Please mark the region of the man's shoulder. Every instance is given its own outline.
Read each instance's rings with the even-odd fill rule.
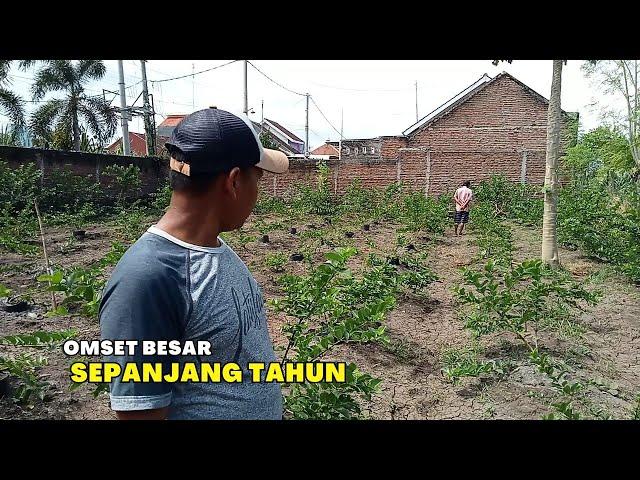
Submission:
[[[112,275],[121,279],[134,279],[138,280],[142,278],[156,280],[168,276],[173,276],[184,270],[186,259],[185,249],[159,236],[146,232],[126,251],[116,266]]]

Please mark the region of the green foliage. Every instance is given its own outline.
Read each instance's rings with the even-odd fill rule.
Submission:
[[[404,268],[403,272],[399,274],[399,280],[400,284],[410,289],[414,294],[425,295],[425,288],[438,279],[438,277],[426,264],[426,255],[420,254],[418,255],[408,255],[402,256],[399,260]]]
[[[482,361],[478,359],[478,355],[482,350],[476,345],[459,348],[449,348],[444,350],[441,355],[442,372],[445,377],[454,384],[457,384],[462,377],[477,377],[483,374],[498,374],[503,375],[510,370],[510,366],[505,362],[497,361],[493,360],[489,361]]]
[[[115,266],[127,250],[128,248],[127,246],[121,243],[116,241],[117,242],[112,242],[111,247],[109,251],[98,263],[99,267]]]
[[[25,405],[30,405],[34,396],[43,401],[50,386],[46,382],[41,380],[36,371],[43,366],[47,365],[47,359],[39,355],[32,355],[23,353],[12,358],[8,358],[0,356],[0,372],[6,372],[17,381],[18,386],[12,393],[14,402]]]
[[[34,255],[39,251],[39,247],[33,244],[26,242],[37,238],[38,228],[34,207],[30,208],[26,207],[22,210],[14,211],[6,206],[0,210],[0,248],[7,251],[18,253],[22,255]]]
[[[287,211],[287,206],[284,200],[278,197],[266,195],[262,195],[259,199],[253,211],[255,214],[260,215],[273,213],[274,214],[285,214]]]
[[[332,195],[329,183],[329,168],[324,160],[319,160],[317,164],[317,176],[316,174],[317,183],[315,188],[305,185],[300,185],[294,199],[293,203],[294,209],[307,213],[311,213],[321,215],[335,215],[338,211],[338,203],[336,198]]]
[[[21,211],[27,208],[33,208],[33,200],[38,197],[38,193],[41,189],[40,184],[41,173],[36,164],[31,162],[22,164],[16,168],[10,167],[6,162],[0,161],[0,206],[7,210],[12,212]]]
[[[380,200],[380,193],[376,189],[366,188],[362,187],[361,179],[357,178],[352,181],[345,191],[341,198],[340,211],[343,213],[356,213],[360,215],[365,219],[373,217],[378,207]]]
[[[594,305],[599,295],[587,291],[582,285],[572,280],[568,273],[544,267],[540,260],[527,260],[511,267],[503,266],[490,259],[480,271],[468,268],[463,271],[464,285],[454,288],[459,302],[471,308],[464,325],[477,336],[493,333],[511,332],[515,334],[529,346],[527,326],[537,329],[540,321],[543,317],[553,315],[559,307],[565,312],[572,312],[581,309],[581,302]],[[537,338],[533,341],[537,346]]]
[[[340,420],[361,418],[362,413],[357,397],[370,400],[382,381],[359,371],[354,363],[348,363],[346,370],[346,382],[338,388],[333,383],[314,383],[292,384],[290,394],[285,397],[285,407],[295,419],[330,420]]]
[[[12,291],[12,289],[7,288],[5,285],[1,284],[0,285],[0,299],[3,298],[9,298]]]
[[[400,219],[409,231],[425,230],[431,232],[443,234],[448,222],[447,216],[448,208],[448,201],[445,196],[441,196],[438,200],[418,192],[412,192],[404,196],[401,206]]]
[[[634,172],[635,163],[626,137],[617,129],[606,126],[601,126],[581,136],[576,145],[568,149],[562,160],[562,166],[575,182],[581,185],[594,180],[610,190],[616,190],[614,181],[616,177]]]
[[[284,325],[283,330],[290,343],[284,355],[284,362],[290,347],[295,352],[295,362],[308,362],[317,360],[337,345],[343,343],[364,343],[386,339],[382,322],[387,312],[395,306],[394,294],[398,287],[396,275],[389,275],[389,266],[385,264],[369,267],[358,280],[346,265],[348,260],[358,252],[352,248],[338,248],[326,254],[327,261],[314,268],[306,276],[284,275],[279,279],[285,293],[285,298],[269,302],[278,311],[282,311],[296,318],[295,322]],[[358,374],[354,365],[349,365],[350,372],[345,383],[324,383],[316,386],[304,384],[294,385],[285,400],[288,411],[296,418],[360,418],[361,411],[356,397],[369,399],[380,381],[367,375]]]
[[[44,212],[53,212],[62,211],[74,213],[80,210],[87,203],[91,204],[99,202],[102,196],[102,192],[100,186],[93,175],[81,176],[67,170],[56,169],[47,173],[44,184],[38,196],[39,208]]]
[[[21,146],[21,144],[18,133],[17,129],[13,128],[9,125],[6,125],[0,129],[0,145],[17,146]]]
[[[79,267],[69,270],[56,270],[51,274],[40,275],[37,279],[40,282],[45,282],[49,283],[47,291],[62,292],[64,297],[59,309],[51,314],[66,315],[72,311],[76,311],[90,318],[96,318],[98,314],[102,291],[105,282],[101,275],[101,270],[95,267],[90,269]]]
[[[157,191],[151,194],[152,198],[152,205],[153,209],[162,214],[166,211],[170,204],[172,193],[170,182],[167,180],[161,184],[157,190]]]
[[[32,86],[33,100],[41,100],[50,92],[62,92],[63,95],[42,102],[32,114],[29,126],[34,135],[45,141],[57,144],[61,147],[69,147],[69,143],[73,144],[73,125],[78,125],[76,143],[81,146],[81,129],[85,128],[96,140],[100,146],[114,135],[117,124],[116,109],[103,98],[85,94],[85,87],[88,83],[103,78],[106,72],[106,68],[102,60],[85,60],[78,61],[64,60],[47,60],[39,61],[42,65],[36,73]]]
[[[153,222],[148,219],[149,215],[145,210],[141,208],[140,204],[136,201],[128,208],[120,210],[115,219],[115,224],[118,228],[121,236],[126,242],[132,242],[138,239],[149,227]]]
[[[125,208],[127,199],[135,198],[139,193],[142,182],[139,169],[134,165],[129,165],[126,167],[118,165],[108,165],[101,174],[109,180],[117,194],[116,205],[121,209]]]
[[[261,143],[263,147],[269,149],[278,150],[278,144],[273,140],[272,140],[271,136],[268,132],[264,131],[265,132],[260,133],[259,138]]]
[[[551,379],[552,385],[561,396],[560,401],[554,402],[552,405],[556,412],[560,413],[564,419],[575,420],[582,418],[578,409],[576,410],[573,403],[573,397],[585,388],[581,382],[572,382],[567,379],[567,370],[561,365],[551,360],[548,355],[539,352],[537,347],[529,352],[529,358],[533,364],[537,366],[539,371]],[[552,413],[543,418],[548,419],[556,419],[555,415]]]
[[[63,331],[38,331],[27,334],[12,335],[0,337],[0,344],[28,347],[42,347],[53,348],[57,347],[63,342],[78,335],[76,330],[65,330]]]
[[[640,208],[633,197],[627,202],[614,198],[596,184],[593,183],[580,189],[561,191],[559,202],[558,231],[559,242],[578,246],[590,255],[613,264],[622,272],[636,282],[640,282]]]
[[[532,185],[510,182],[503,176],[494,175],[489,180],[481,182],[474,191],[477,202],[489,205],[493,211],[495,217],[512,219],[523,225],[530,225],[541,226],[543,211],[543,201],[541,189]],[[476,209],[474,209],[474,219],[476,214]]]
[[[265,255],[265,264],[271,271],[276,272],[280,272],[284,271],[284,266],[287,261],[287,255],[281,252],[277,252],[275,253]]]
[[[489,203],[483,202],[477,205],[473,210],[473,221],[472,225],[473,231],[477,233],[476,241],[478,245],[480,258],[486,259],[490,258],[497,262],[509,265],[511,262],[513,246],[511,229],[503,223],[497,215],[493,207]]]
[[[635,401],[636,403],[633,410],[632,411],[632,419],[635,420],[640,420],[640,395],[637,395]]]

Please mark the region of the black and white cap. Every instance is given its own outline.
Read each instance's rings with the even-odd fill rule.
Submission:
[[[183,154],[184,160],[171,159],[170,168],[188,176],[200,173],[216,173],[228,171],[236,167],[256,166],[271,173],[283,173],[288,170],[289,162],[285,154],[279,151],[264,148],[248,117],[232,113],[213,107],[189,114],[174,128],[171,138],[165,145],[171,155],[177,150]]]

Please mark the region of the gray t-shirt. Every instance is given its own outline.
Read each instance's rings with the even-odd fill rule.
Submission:
[[[170,406],[169,419],[282,419],[282,397],[280,383],[252,382],[248,362],[275,362],[276,358],[268,331],[262,292],[246,266],[233,250],[219,238],[221,246],[214,248],[187,244],[152,225],[124,255],[116,266],[105,288],[100,309],[101,339],[122,340],[205,340],[211,343],[211,356],[143,357],[139,351],[132,355],[105,357],[105,361],[126,362],[160,362],[164,363],[205,362],[236,363],[243,369],[243,381],[239,383],[218,382],[122,383],[118,377],[110,384],[111,407],[116,411],[153,409]]]

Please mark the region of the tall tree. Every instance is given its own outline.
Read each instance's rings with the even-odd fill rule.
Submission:
[[[559,159],[562,124],[561,96],[562,60],[553,60],[553,72],[548,111],[546,159],[546,164],[544,190],[544,203],[543,222],[541,255],[543,263],[552,267],[559,267],[559,261],[557,241],[557,211],[558,189],[557,174]]]
[[[560,266],[557,242],[557,211],[558,189],[557,173],[559,161],[562,126],[561,93],[562,68],[563,60],[553,60],[553,69],[552,82],[547,117],[547,138],[544,192],[544,203],[541,259],[544,264],[554,268]],[[501,60],[494,60],[492,64],[497,65]],[[511,60],[504,60],[511,64]]]
[[[8,117],[15,127],[20,127],[24,125],[24,101],[16,94],[8,88],[11,84],[9,77],[9,72],[11,68],[12,60],[0,60],[0,112]]]
[[[50,92],[65,92],[64,98],[53,98],[42,105],[32,114],[30,126],[34,134],[44,138],[50,138],[53,132],[69,132],[74,150],[79,151],[81,147],[81,121],[86,125],[89,132],[93,135],[100,145],[104,144],[115,132],[117,125],[117,117],[115,109],[101,97],[86,95],[84,87],[89,81],[102,79],[106,72],[106,68],[102,60],[82,60],[75,62],[68,60],[42,60],[43,65],[36,73],[32,87],[33,100],[41,100]],[[31,66],[34,62],[28,62],[25,66]]]
[[[638,81],[640,66],[637,60],[603,60],[586,62],[582,67],[587,77],[595,81],[605,93],[616,95],[624,101],[623,113],[606,106],[606,114],[613,119],[615,123],[624,127],[630,150],[635,163],[635,177],[640,179],[640,85]]]

